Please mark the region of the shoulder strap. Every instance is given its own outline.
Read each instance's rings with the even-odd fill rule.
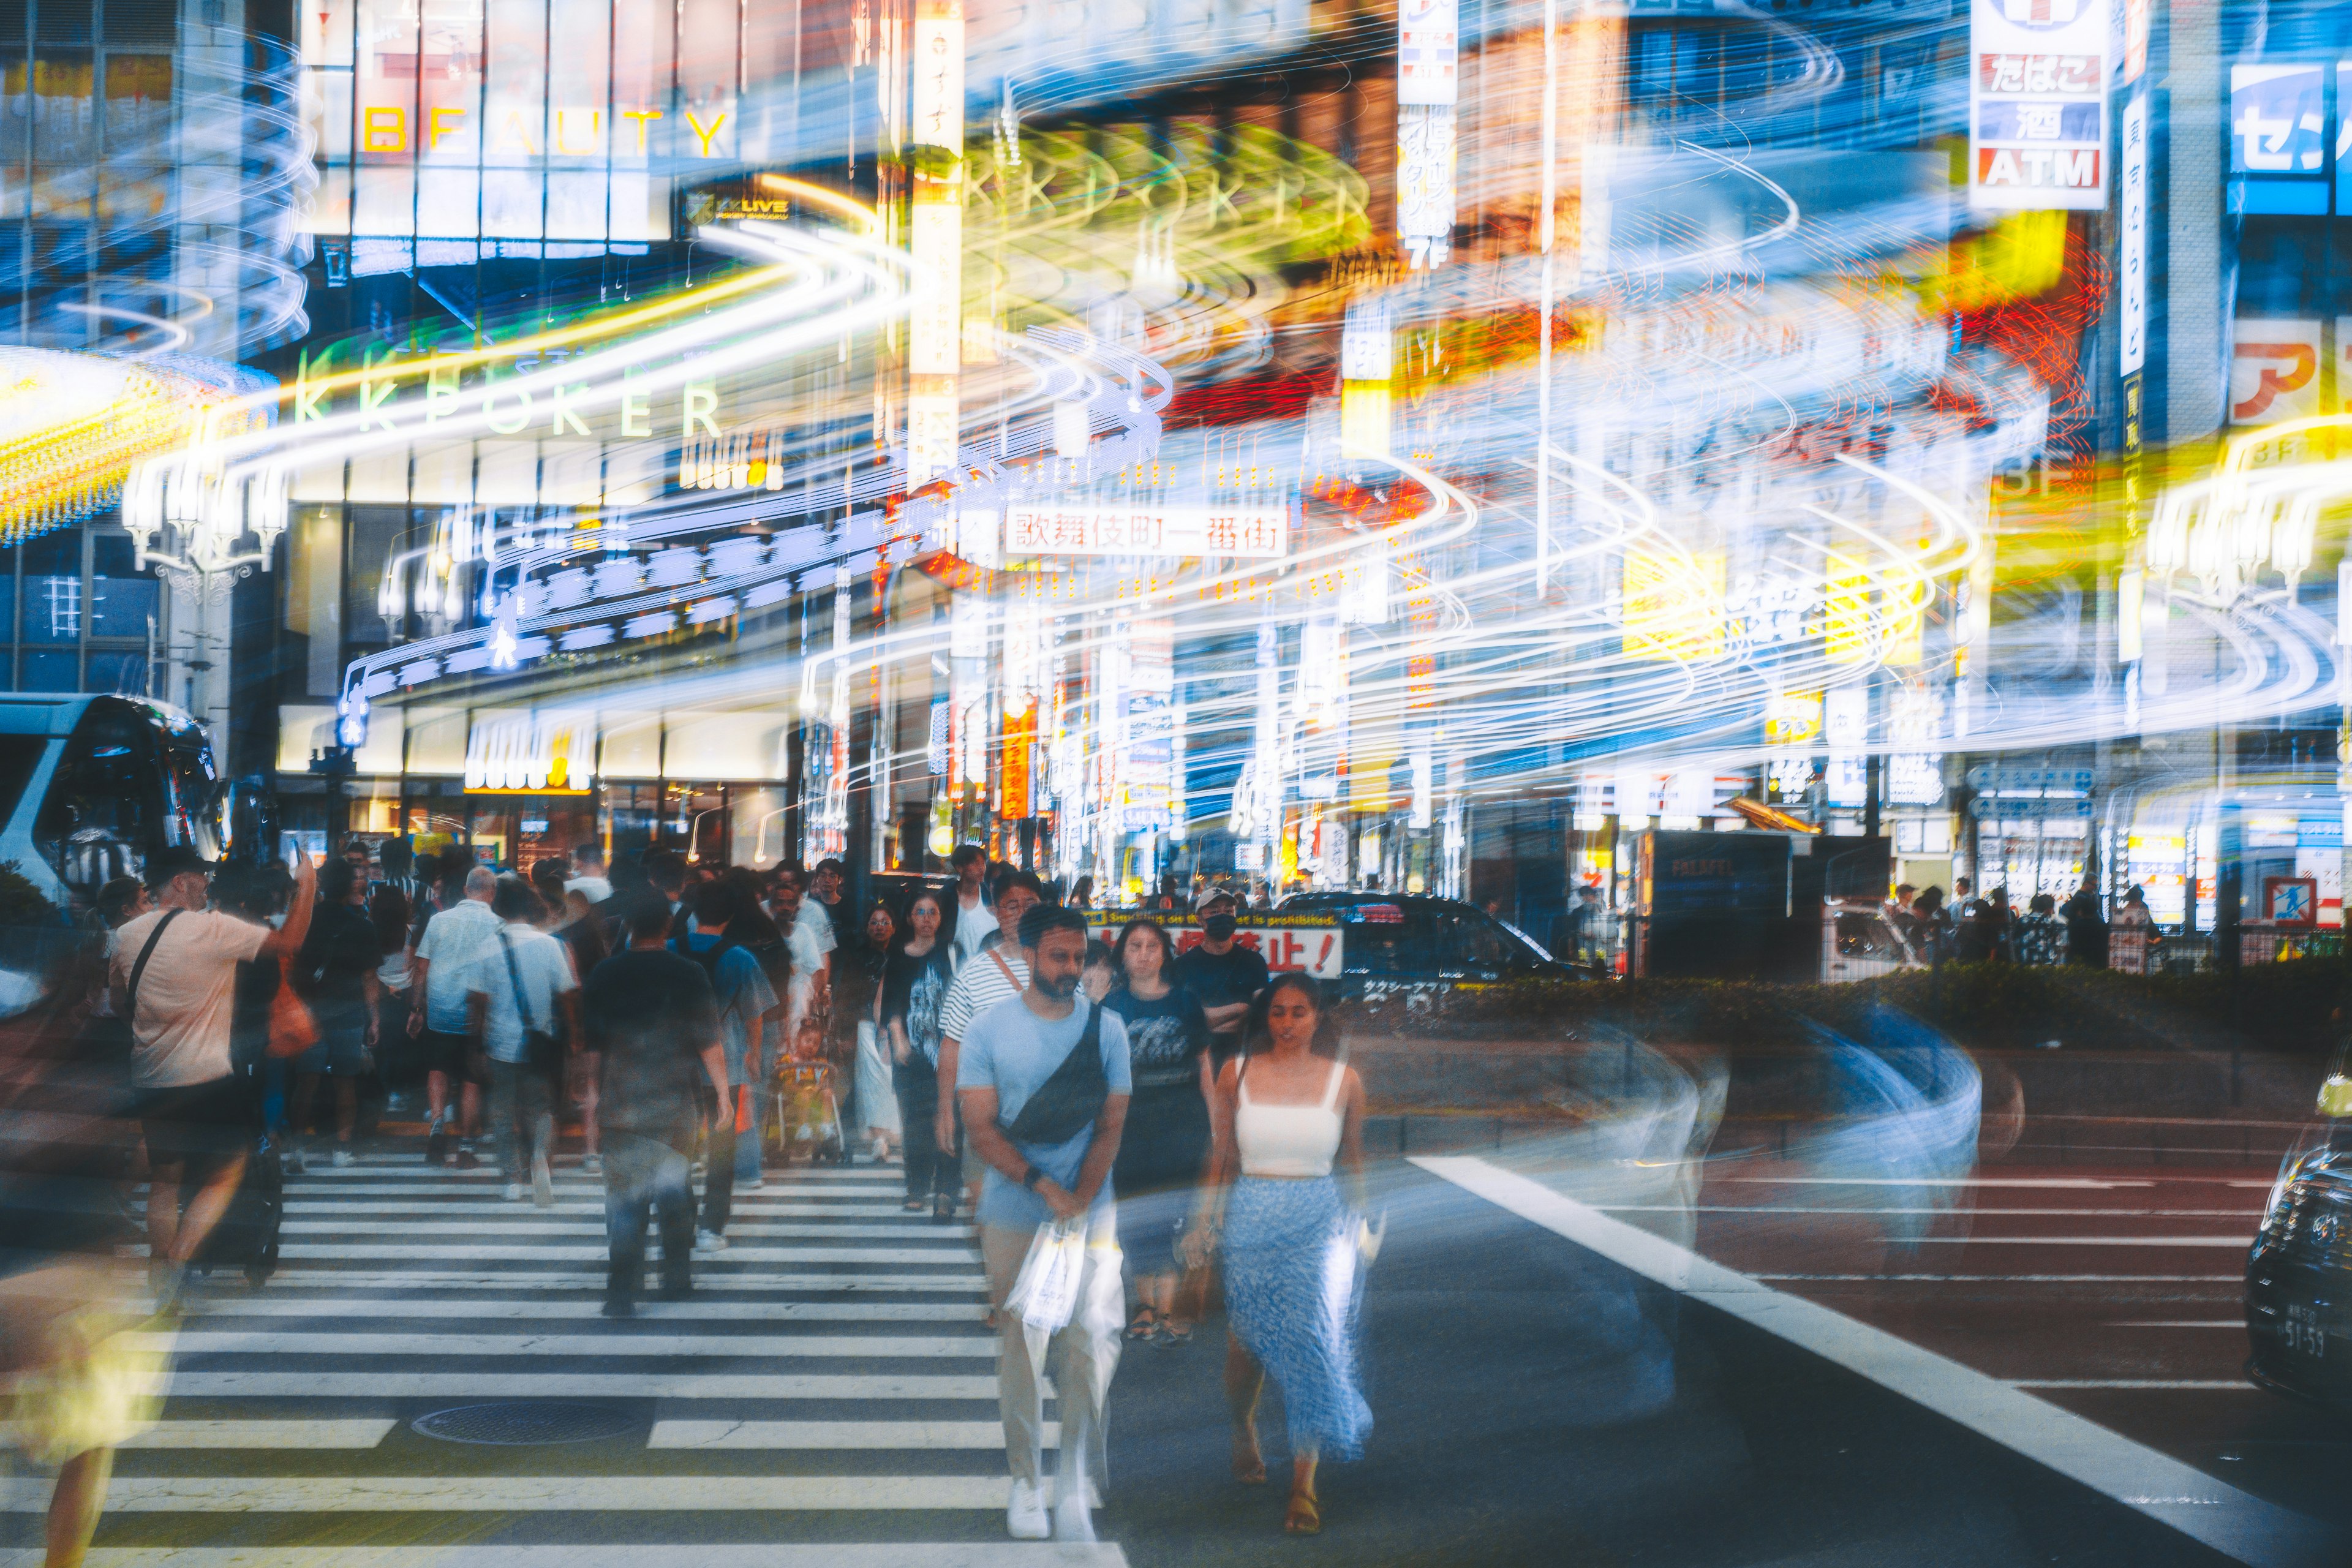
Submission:
[[[1003,973],[1007,983],[1017,992],[1024,989],[1023,983],[1016,977],[998,949],[992,948],[984,950],[987,956],[992,960]]]
[[[126,1025],[135,1023],[138,990],[143,973],[165,930],[182,910],[176,908],[164,912],[151,933],[135,962],[126,987]]]
[[[1334,1107],[1346,1072],[1345,1059],[1335,1059],[1328,1079],[1324,1096],[1319,1103],[1320,1109],[1328,1111]]]
[[[512,944],[502,921],[496,934],[503,952],[519,1015],[527,1033],[538,1030],[538,1026],[528,1002],[525,988],[520,977]]]

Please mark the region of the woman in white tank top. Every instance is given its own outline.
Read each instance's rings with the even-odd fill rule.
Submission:
[[[1315,1475],[1320,1457],[1358,1458],[1372,1418],[1360,1392],[1355,1334],[1359,1272],[1357,1238],[1366,1201],[1361,1131],[1365,1101],[1361,1082],[1325,1040],[1327,1015],[1319,986],[1304,973],[1277,975],[1253,1005],[1244,1050],[1220,1074],[1211,1105],[1213,1138],[1207,1174],[1185,1246],[1188,1258],[1199,1262],[1213,1247],[1222,1262],[1231,1327],[1225,1371],[1236,1480],[1259,1485],[1266,1479],[1254,1418],[1266,1373],[1282,1387],[1294,1473],[1285,1530],[1311,1534],[1321,1528]],[[1333,1174],[1335,1160],[1345,1180],[1346,1198]]]

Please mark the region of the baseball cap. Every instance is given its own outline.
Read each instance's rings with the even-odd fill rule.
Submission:
[[[144,866],[143,878],[152,888],[163,886],[181,874],[194,872],[209,875],[216,868],[215,863],[204,858],[194,847],[186,846],[169,846],[149,856]]]

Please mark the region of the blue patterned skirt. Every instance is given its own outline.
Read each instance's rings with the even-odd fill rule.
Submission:
[[[1220,1254],[1233,1331],[1282,1388],[1291,1451],[1340,1458],[1359,1458],[1372,1417],[1362,1394],[1357,1344],[1360,1255],[1334,1180],[1242,1179],[1237,1180],[1224,1218]]]

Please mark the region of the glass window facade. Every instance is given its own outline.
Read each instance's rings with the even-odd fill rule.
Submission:
[[[162,629],[161,585],[153,574],[133,571],[131,541],[109,516],[82,526],[58,530],[0,552],[0,677],[10,689],[25,691],[90,691],[153,695],[150,639]]]

